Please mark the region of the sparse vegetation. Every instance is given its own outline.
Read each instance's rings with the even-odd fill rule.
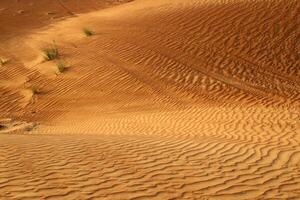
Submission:
[[[31,124],[27,124],[24,129],[26,132],[30,132],[31,131],[35,128],[37,128],[35,127],[39,124],[35,123],[29,123]]]
[[[95,34],[94,32],[87,28],[84,28],[83,31],[86,36],[89,37]]]
[[[7,126],[2,125],[1,123],[0,126],[0,130],[7,128],[5,127]]]
[[[66,66],[64,62],[62,61],[61,61],[57,63],[57,68],[60,73],[62,73],[66,70]]]
[[[9,60],[8,59],[0,58],[0,64],[1,66],[6,64]]]
[[[47,15],[55,15],[56,13],[52,11],[48,12],[47,11]]]
[[[25,126],[24,129],[27,133],[28,132],[32,131],[33,127],[31,126]]]
[[[49,60],[47,61],[57,59],[59,56],[59,52],[57,47],[55,43],[53,43],[52,46],[51,46],[48,48],[43,49],[44,55],[46,60]]]
[[[30,89],[31,90],[33,95],[40,94],[41,92],[41,91],[38,87],[34,85],[35,86],[31,86]]]

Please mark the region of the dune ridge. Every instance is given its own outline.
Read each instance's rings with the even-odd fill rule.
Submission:
[[[0,135],[0,189],[0,199],[207,199],[246,199],[250,200],[273,199],[300,199],[300,54],[300,3],[296,0],[225,0],[172,0],[138,0],[104,9],[86,13],[60,20],[38,29],[29,26],[30,33],[18,33],[14,40],[3,40],[0,55],[11,60],[0,68],[0,118],[9,118],[33,124],[19,126],[21,134],[4,134]],[[56,61],[45,61],[41,50],[54,42],[57,46],[61,59],[66,65],[66,72],[57,73]],[[87,38],[82,31],[87,26],[94,34]],[[31,86],[39,87],[39,94],[32,94]]]

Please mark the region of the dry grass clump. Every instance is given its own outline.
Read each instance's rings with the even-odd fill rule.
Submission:
[[[48,61],[53,60],[59,58],[59,52],[57,47],[55,43],[53,43],[50,47],[46,48],[43,49],[43,52],[46,60]]]
[[[59,61],[57,64],[57,68],[59,72],[59,73],[63,73],[66,69],[66,66],[64,62],[63,61]]]
[[[41,92],[40,88],[38,88],[38,87],[34,85],[30,87],[30,89],[33,95],[40,94]]]
[[[6,64],[7,62],[8,64],[9,59],[0,58],[0,65],[2,66]]]
[[[89,37],[95,34],[93,31],[87,28],[85,28],[84,27],[83,32],[87,37]]]

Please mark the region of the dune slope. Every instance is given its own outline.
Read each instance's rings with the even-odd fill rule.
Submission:
[[[207,199],[300,199],[300,23],[300,4],[298,0],[261,1],[159,0],[137,0],[132,2],[58,21],[38,29],[27,26],[30,31],[20,33],[12,39],[2,40],[1,56],[10,60],[0,68],[0,109],[2,118],[11,118],[21,123],[20,128],[11,130],[28,134],[0,135],[0,178],[0,199]],[[52,61],[45,61],[42,49],[53,45],[53,40],[59,52],[59,58]],[[57,62],[63,62],[67,68],[63,73],[58,73]],[[83,28],[88,28],[95,34],[89,37],[84,35]],[[10,130],[4,126],[0,130]],[[39,88],[37,93],[32,88]]]

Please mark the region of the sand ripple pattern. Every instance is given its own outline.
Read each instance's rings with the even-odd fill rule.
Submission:
[[[184,139],[178,139],[156,136],[116,136],[55,136],[21,135],[17,137],[13,135],[2,135],[0,151],[0,198],[8,200],[13,199],[161,199],[300,199],[300,172],[299,160],[300,148],[287,145],[278,146],[272,145],[267,146],[261,143],[250,143],[233,140],[223,140],[221,143],[219,138],[205,137],[196,140]]]
[[[265,199],[300,200],[300,10],[300,1],[296,0],[246,0],[242,1],[222,0],[138,0],[130,3],[64,20],[25,38],[24,47],[30,41],[32,45],[23,51],[25,55],[19,55],[20,49],[10,52],[0,51],[13,59],[1,69],[0,100],[0,117],[17,118],[29,122],[38,122],[36,128],[26,135],[0,135],[0,200],[35,199],[110,199],[114,200],[137,199],[261,200]],[[34,49],[34,43],[48,44],[50,39],[56,40],[60,55],[69,68],[62,74],[45,74],[48,66],[55,68],[55,62],[39,62],[31,68],[26,65],[39,49]],[[21,92],[25,81],[38,86],[43,92],[29,99]],[[96,34],[91,37],[83,37],[82,28],[86,26],[91,27]]]

